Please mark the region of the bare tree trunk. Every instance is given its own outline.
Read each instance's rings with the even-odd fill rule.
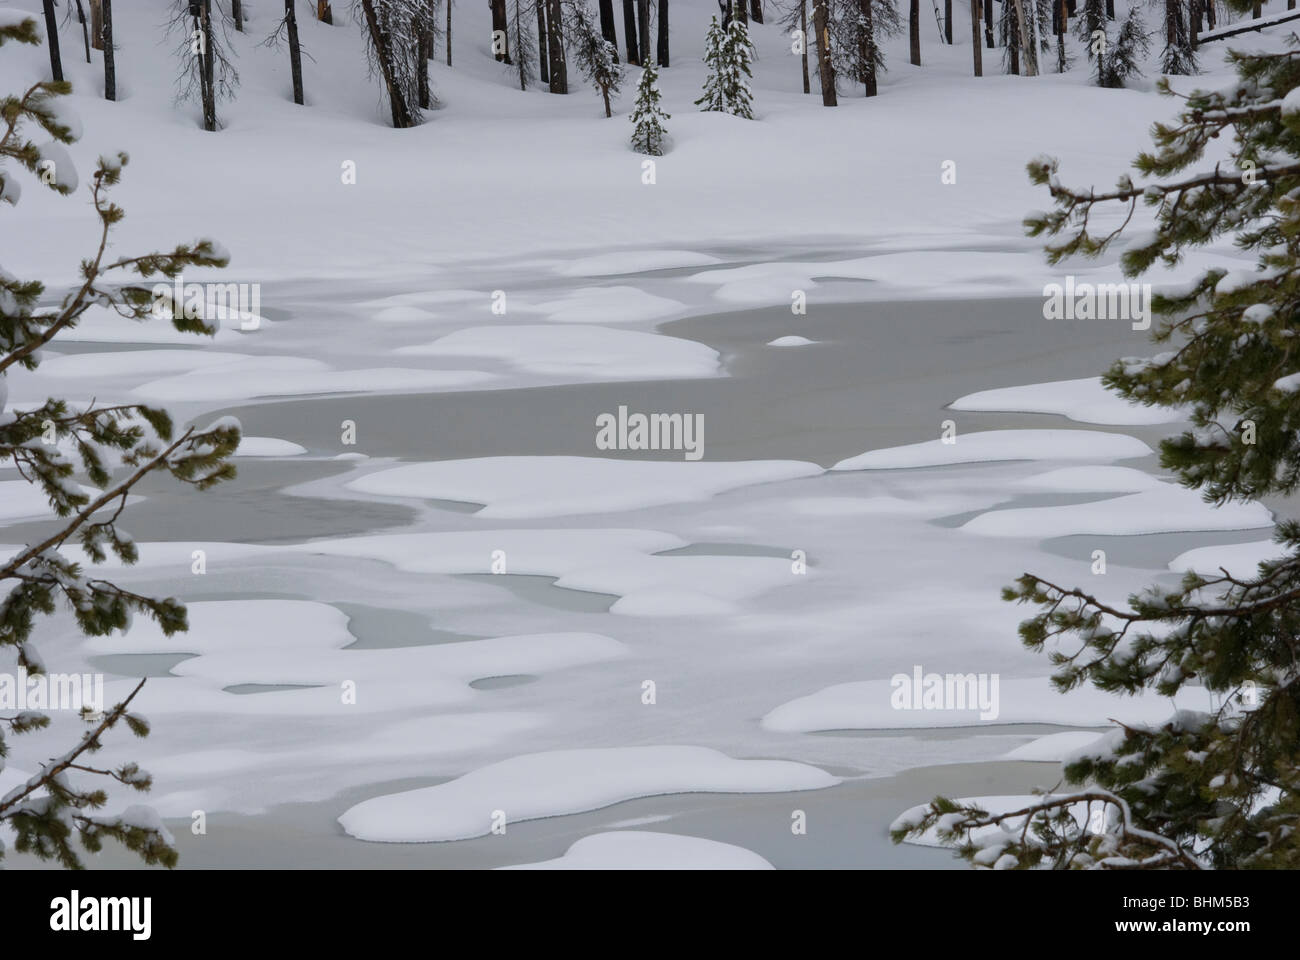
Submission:
[[[909,17],[909,28],[910,62],[917,66],[921,66],[920,27],[920,9],[919,0],[910,0]]]
[[[877,96],[877,86],[876,67],[874,53],[868,46],[867,38],[870,37],[874,44],[874,29],[872,17],[871,0],[858,0],[858,7],[864,26],[859,53],[860,61],[867,62],[867,71],[863,79],[866,97]]]
[[[985,30],[985,44],[988,49],[995,49],[995,37],[993,17],[993,4],[994,0],[983,0],[983,6]]]
[[[599,20],[603,39],[614,46],[616,61],[618,57],[618,42],[617,29],[614,14],[613,0],[599,0]]]
[[[448,67],[452,67],[452,12],[453,0],[444,0],[446,7],[446,26],[445,47],[446,63]]]
[[[417,103],[421,109],[428,109],[431,103],[428,79],[428,68],[429,60],[432,54],[432,38],[427,30],[419,30],[413,41],[416,66]]]
[[[952,0],[944,0],[944,38],[947,45],[953,45],[952,21],[953,17],[953,4]]]
[[[1105,6],[1106,10],[1106,15],[1108,19],[1112,20],[1116,19],[1114,4],[1114,0],[1106,0]]]
[[[499,62],[511,63],[509,52],[509,27],[505,0],[489,0],[492,22],[494,58]],[[496,51],[497,35],[506,38],[500,52]]]
[[[295,0],[285,0],[285,15],[290,55],[294,102],[299,105],[304,105],[304,96],[302,72],[301,52],[295,6]]]
[[[658,0],[657,48],[658,66],[665,68],[669,67],[669,0]]]
[[[982,78],[982,51],[980,33],[981,7],[981,0],[971,0],[971,28],[973,55],[973,76]],[[993,0],[985,0],[990,4]]]
[[[231,13],[234,24],[235,30],[239,32],[243,32],[243,13],[241,0],[231,0]]]
[[[748,8],[749,0],[733,0],[733,8],[735,13],[742,24],[748,25]]]
[[[76,0],[77,7],[78,19],[83,31],[83,39],[85,47],[86,63],[91,64],[91,47],[87,19],[84,8],[82,4],[82,0]]]
[[[548,47],[550,66],[549,88],[551,93],[567,94],[567,67],[563,42],[562,23],[562,0],[548,0]]]
[[[831,54],[826,0],[814,0],[813,17],[816,36],[815,40],[817,48],[819,73],[823,105],[830,107],[837,106],[834,70]]]
[[[635,0],[623,0],[623,13],[625,32],[625,41],[627,49],[627,61],[632,64],[641,65],[642,61],[638,45],[638,33],[635,10]]]
[[[1014,5],[1019,30],[1021,58],[1023,62],[1025,76],[1034,76],[1038,75],[1035,52],[1031,38],[1031,29],[1025,11],[1027,4],[1022,0],[1011,0]]]
[[[545,0],[534,0],[537,20],[537,29],[539,52],[539,74],[541,82],[549,84],[548,32],[545,13]]]
[[[764,16],[762,6],[762,0],[752,0],[751,7],[751,18],[755,23],[764,24]]]
[[[333,15],[330,0],[318,0],[317,5],[317,18],[320,22],[331,25],[333,24]]]
[[[803,47],[801,55],[801,62],[803,89],[804,94],[810,94],[810,82],[808,64],[808,48],[811,41],[808,34],[807,13],[807,0],[799,0],[800,32],[803,39]]]
[[[637,6],[639,45],[643,65],[652,63],[652,57],[650,41],[649,8],[649,0],[636,0]]]
[[[389,97],[391,113],[394,127],[400,129],[412,126],[412,119],[403,94],[392,70],[392,52],[389,46],[389,41],[381,29],[375,9],[373,0],[361,0],[361,4],[375,52]]]
[[[200,63],[200,83],[204,129],[209,132],[215,132],[217,124],[214,57],[212,49],[211,10],[212,0],[203,0],[200,12],[200,21],[199,26],[202,36],[203,51]]]
[[[105,99],[109,101],[116,101],[116,79],[111,0],[102,0],[102,40],[105,82]]]
[[[54,7],[54,0],[43,0],[44,16],[47,34],[52,75],[53,80],[59,82],[63,81],[63,75],[57,28],[57,24]]]
[[[103,29],[102,0],[89,0],[90,6],[90,31],[92,48],[98,50],[102,49],[102,33]]]
[[[1262,15],[1262,4],[1257,0],[1253,7],[1252,16],[1254,18],[1260,18]]]

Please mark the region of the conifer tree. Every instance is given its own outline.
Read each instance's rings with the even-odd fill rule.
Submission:
[[[1165,43],[1161,56],[1161,71],[1166,74],[1177,75],[1188,75],[1196,73],[1198,69],[1189,21],[1189,12],[1185,7],[1183,0],[1162,0],[1164,9],[1163,14]]]
[[[154,295],[149,288],[111,279],[119,275],[178,277],[186,267],[225,267],[229,256],[210,239],[142,256],[109,256],[109,237],[125,212],[106,196],[119,181],[128,156],[118,153],[99,157],[89,191],[100,223],[95,254],[81,262],[80,281],[53,306],[39,306],[47,288],[40,281],[22,280],[0,268],[0,464],[8,464],[45,495],[58,522],[53,532],[0,560],[0,648],[31,676],[47,673],[33,634],[38,620],[65,605],[83,634],[100,636],[128,629],[133,613],[150,616],[167,636],[187,629],[186,609],[176,600],[142,596],[91,574],[85,567],[105,562],[109,553],[125,564],[136,562],[138,548],[117,523],[133,487],[156,472],[203,490],[235,475],[227,460],[240,443],[239,425],[228,417],[203,430],[189,427],[178,434],[167,411],[142,405],[75,404],[53,397],[38,405],[7,406],[9,375],[38,368],[43,348],[79,323],[93,306],[141,321],[169,305],[176,330],[214,334],[202,317],[188,316],[184,306]],[[175,843],[158,816],[148,807],[130,806],[115,815],[102,813],[108,794],[87,782],[99,776],[144,793],[151,787],[151,776],[131,761],[111,770],[87,763],[120,724],[139,737],[149,734],[149,722],[129,710],[144,680],[124,699],[97,716],[83,709],[86,732],[63,749],[40,749],[48,758],[29,779],[0,797],[0,824],[15,832],[15,850],[71,868],[83,866],[75,842],[90,853],[100,850],[105,839],[115,839],[150,864],[176,864]],[[0,201],[17,204],[21,185],[6,159],[35,174],[55,165],[54,176],[40,179],[62,195],[73,193],[79,178],[64,146],[77,140],[79,126],[57,99],[71,90],[68,83],[36,82],[23,95],[0,98]],[[0,770],[9,751],[5,737],[31,735],[51,727],[50,715],[38,710],[0,717]],[[0,47],[11,41],[38,45],[41,37],[35,20],[0,17]],[[39,127],[54,143],[38,147],[24,132],[28,126]],[[84,565],[68,550],[76,548],[89,561]]]
[[[752,120],[752,92],[749,85],[755,48],[748,36],[747,24],[738,17],[733,17],[724,31],[714,16],[706,40],[705,60],[709,67],[702,96],[694,102],[705,111],[720,111]]]
[[[665,151],[667,135],[662,121],[672,118],[660,108],[660,93],[657,87],[658,73],[653,63],[648,63],[643,69],[637,88],[637,98],[630,116],[634,129],[631,139],[632,147],[638,152],[652,156],[662,156]]]
[[[1023,644],[1052,658],[1055,686],[1064,693],[1086,683],[1107,692],[1168,696],[1197,691],[1167,722],[1121,725],[1072,757],[1063,768],[1065,782],[1016,811],[996,814],[941,798],[890,828],[896,841],[931,827],[971,863],[999,868],[1256,869],[1300,868],[1300,522],[1285,520],[1275,529],[1276,555],[1253,571],[1188,572],[1177,586],[1152,585],[1123,601],[1025,573],[1003,597],[1038,609],[1019,629]],[[1255,271],[1231,277],[1224,267],[1205,268],[1190,284],[1153,296],[1153,341],[1169,348],[1153,356],[1122,358],[1103,377],[1106,386],[1136,404],[1190,409],[1191,428],[1160,443],[1161,464],[1212,504],[1288,495],[1300,488],[1300,361],[1294,348],[1300,305],[1300,51],[1295,42],[1282,53],[1229,52],[1237,83],[1188,95],[1176,121],[1153,126],[1154,147],[1133,162],[1141,183],[1124,174],[1111,191],[1077,190],[1060,183],[1056,159],[1041,157],[1029,163],[1030,178],[1050,191],[1055,209],[1025,218],[1029,235],[1048,237],[1048,262],[1106,253],[1125,230],[1095,229],[1094,216],[1113,206],[1128,220],[1140,201],[1154,211],[1155,231],[1131,241],[1119,258],[1125,275],[1138,278],[1158,262],[1172,265],[1196,248],[1227,239],[1256,257]]]
[[[596,89],[602,97],[606,118],[612,117],[611,95],[619,92],[623,79],[623,71],[619,61],[616,47],[605,39],[597,19],[593,15],[585,0],[571,0],[568,7],[567,33],[579,71]]]
[[[510,33],[514,50],[514,64],[519,81],[521,91],[526,91],[528,82],[535,78],[535,63],[536,55],[532,46],[532,39],[528,19],[531,14],[528,11],[527,0],[511,0],[510,17]]]

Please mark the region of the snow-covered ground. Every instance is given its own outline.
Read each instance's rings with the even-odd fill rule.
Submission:
[[[673,4],[673,64],[661,76],[673,145],[649,186],[627,144],[629,91],[606,121],[591,90],[522,92],[489,54],[486,4],[455,7],[456,66],[431,71],[440,107],[412,131],[387,128],[377,84],[366,80],[357,25],[324,26],[302,15],[308,107],[289,100],[287,54],[257,46],[278,15],[273,0],[253,0],[247,35],[234,38],[243,85],[215,135],[197,129],[193,104],[175,105],[163,0],[133,0],[116,8],[120,103],[104,103],[74,27],[64,31],[64,57],[86,133],[71,152],[85,171],[100,152],[129,150],[116,248],[124,253],[212,234],[235,254],[222,280],[262,284],[257,330],[229,322],[211,342],[98,314],[52,347],[38,373],[12,376],[10,404],[55,396],[160,402],[189,419],[235,410],[247,430],[236,483],[201,496],[150,483],[133,511],[142,562],[114,577],[190,603],[190,633],[168,639],[146,622],[124,635],[86,641],[62,615],[37,634],[50,668],[105,670],[110,699],[151,675],[137,704],[156,724],[149,740],[111,740],[103,759],[138,758],[156,777],[152,800],[182,841],[183,865],[230,864],[231,848],[189,833],[193,812],[285,822],[290,804],[315,805],[311,843],[424,843],[476,865],[782,867],[788,837],[812,839],[864,782],[931,765],[1018,762],[1051,785],[1055,761],[1112,719],[1161,717],[1169,702],[1051,691],[1046,658],[1023,651],[999,588],[1027,569],[1117,600],[1154,579],[1268,557],[1271,510],[1257,503],[1213,509],[1157,473],[1152,448],[1178,414],[1129,406],[1104,393],[1095,377],[1110,358],[1147,349],[1128,322],[1044,320],[1041,289],[1065,275],[1116,282],[1115,259],[1050,268],[1019,227],[1024,212],[1047,203],[1022,172],[1034,154],[1060,155],[1063,180],[1109,185],[1175,104],[1151,91],[1093,88],[1085,67],[1032,79],[1001,75],[997,51],[985,51],[985,78],[970,78],[970,25],[959,8],[951,48],[923,21],[923,68],[908,65],[904,37],[891,39],[879,97],[848,91],[834,111],[800,92],[799,64],[776,25],[757,26],[756,121],[696,112],[709,0]],[[68,283],[93,236],[87,203],[28,190],[17,209],[0,211],[0,262],[15,274]],[[700,461],[677,449],[601,447],[598,418],[628,414],[701,416]],[[996,677],[997,709],[899,707],[897,676]],[[657,841],[707,793],[760,796],[730,830]],[[0,470],[0,544],[29,540],[42,505]],[[0,91],[23,88],[48,68],[42,49],[0,52]],[[860,809],[852,830],[874,837],[929,792]],[[0,789],[40,759],[17,738]],[[1176,87],[1227,82],[1214,45],[1203,52],[1209,77],[1175,80]],[[582,824],[586,835],[531,833],[537,822]],[[1236,254],[1229,248],[1192,256],[1174,275]],[[628,821],[627,810],[658,796],[654,816]],[[955,765],[942,789],[969,796]]]

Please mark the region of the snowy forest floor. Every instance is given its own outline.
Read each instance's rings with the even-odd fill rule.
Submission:
[[[13,378],[11,404],[53,396],[162,401],[183,419],[235,413],[249,438],[237,482],[200,496],[151,482],[127,519],[143,560],[119,580],[190,604],[191,632],[169,640],[144,623],[124,636],[87,640],[57,616],[40,639],[51,668],[107,672],[110,698],[148,674],[139,705],[156,726],[149,740],[110,742],[102,762],[136,758],[155,775],[154,803],[179,838],[183,866],[496,866],[557,859],[579,838],[637,827],[734,844],[781,866],[952,866],[946,853],[888,844],[888,821],[937,793],[1000,797],[1054,784],[1061,755],[1112,719],[1163,718],[1169,703],[1050,691],[1046,658],[1023,651],[999,588],[1027,570],[1117,599],[1182,567],[1247,563],[1267,551],[1269,512],[1294,513],[1285,502],[1212,509],[1156,477],[1155,443],[1178,425],[1108,399],[1094,379],[1114,357],[1148,352],[1147,336],[1124,321],[1044,321],[1041,288],[1064,277],[1117,282],[1114,259],[1049,269],[1018,221],[1048,198],[1026,184],[1023,162],[1042,151],[1063,157],[1063,180],[1109,186],[1175,103],[1145,90],[1096,90],[1081,65],[1065,76],[968,78],[969,30],[958,21],[954,48],[925,44],[926,68],[911,68],[896,38],[880,96],[825,111],[798,91],[798,68],[776,26],[758,27],[757,121],[694,113],[708,3],[680,5],[664,88],[675,146],[646,187],[624,115],[604,121],[589,90],[520,93],[486,51],[486,11],[458,8],[457,68],[433,70],[442,107],[415,131],[385,129],[354,26],[307,24],[309,109],[284,101],[284,55],[246,45],[243,88],[218,135],[193,130],[192,108],[173,106],[159,3],[121,5],[123,103],[97,102],[92,69],[65,57],[84,78],[81,163],[120,145],[134,154],[118,199],[129,212],[116,246],[124,252],[210,233],[236,253],[224,280],[261,283],[263,324],[255,333],[226,325],[211,344],[98,315],[55,346],[37,374]],[[6,270],[66,283],[89,237],[85,205],[32,191],[2,223]],[[1002,680],[999,718],[891,710],[890,677],[925,672],[995,674]],[[702,414],[704,457],[596,448],[596,418],[618,412]],[[0,543],[21,544],[44,530],[40,506],[0,497]],[[39,53],[4,54],[3,89],[42,69]],[[0,792],[38,760],[16,740]],[[1225,248],[1191,258],[1173,276],[1235,256]],[[486,835],[495,810],[510,822],[505,836]],[[938,443],[946,419],[957,423],[957,444]],[[196,810],[209,814],[207,835],[190,834]],[[791,833],[793,812],[807,813],[807,835]],[[357,184],[341,184],[343,162],[356,162]],[[806,316],[790,311],[796,290],[808,295]],[[1093,577],[1095,550],[1106,551],[1106,576]],[[960,402],[973,393],[1038,386]],[[123,865],[111,851],[91,865]]]

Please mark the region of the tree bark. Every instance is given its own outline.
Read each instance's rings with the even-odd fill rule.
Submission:
[[[452,67],[452,17],[451,15],[453,0],[444,0],[446,7],[446,21],[445,52],[446,66]]]
[[[294,102],[299,105],[304,105],[304,96],[302,72],[301,52],[295,8],[295,0],[285,0],[285,14],[290,55]]]
[[[242,0],[231,0],[231,13],[235,30],[239,32],[243,32],[243,19]]]
[[[1262,5],[1260,2],[1256,2],[1253,7],[1252,13],[1252,17],[1257,19],[1262,16]]]
[[[544,0],[534,0],[537,20],[537,31],[539,51],[539,75],[541,82],[549,84],[548,28],[547,30]]]
[[[1028,5],[1024,0],[1012,0],[1016,14],[1020,40],[1020,53],[1025,76],[1036,76],[1038,72],[1036,65],[1036,52],[1032,46],[1030,25],[1025,10]]]
[[[909,17],[909,34],[910,62],[917,66],[921,66],[920,27],[920,7],[919,0],[910,0]]]
[[[60,82],[64,80],[63,75],[54,5],[54,0],[43,0],[44,16],[47,34],[52,75],[52,80]]]
[[[319,22],[331,25],[333,24],[333,15],[330,0],[318,0],[317,5],[317,18]]]
[[[563,42],[562,23],[562,0],[547,0],[548,28],[548,49],[550,65],[549,89],[551,93],[567,94],[567,67]]]
[[[116,101],[116,79],[111,0],[102,0],[102,41],[104,65],[105,87],[105,99],[109,101]]]
[[[392,52],[389,47],[388,39],[381,30],[376,13],[373,0],[361,0],[361,4],[376,55],[389,97],[391,113],[394,127],[399,129],[411,127],[412,119],[403,94],[393,72],[392,65]]]
[[[944,38],[947,45],[953,45],[952,21],[953,17],[953,4],[952,0],[944,0]]]
[[[748,24],[748,10],[749,0],[732,0],[734,13],[737,15],[742,24]]]
[[[858,8],[864,24],[864,32],[862,36],[862,46],[859,52],[859,58],[865,61],[867,57],[872,56],[871,61],[868,65],[866,74],[863,80],[866,97],[877,96],[877,81],[874,58],[867,44],[867,37],[870,36],[874,42],[874,30],[872,16],[871,0],[858,0]]]
[[[983,0],[983,6],[985,29],[985,44],[988,49],[995,49],[995,37],[993,15],[993,4],[994,0]]]
[[[982,51],[980,33],[981,7],[981,0],[971,0],[971,28],[973,55],[973,76],[982,78]],[[984,0],[989,4],[993,0]]]
[[[627,49],[627,61],[632,64],[641,65],[641,58],[638,46],[638,33],[635,10],[635,0],[623,0],[623,13],[625,32],[625,41]]]
[[[658,0],[657,48],[657,57],[659,66],[666,69],[669,65],[669,0]]]
[[[78,19],[83,31],[83,40],[85,48],[86,61],[89,65],[92,61],[90,52],[91,48],[87,18],[82,4],[82,0],[76,0],[77,6]]]
[[[803,40],[803,48],[801,56],[801,62],[803,89],[804,94],[810,94],[810,82],[808,64],[808,48],[811,41],[809,37],[807,19],[807,0],[799,0],[800,30]]]
[[[89,0],[90,6],[90,31],[92,48],[98,50],[102,49],[102,33],[103,29],[102,0]]]
[[[837,106],[834,69],[831,57],[826,0],[813,0],[814,6],[813,11],[814,28],[816,35],[815,39],[818,56],[819,75],[823,105],[830,107]]]
[[[652,57],[650,39],[649,10],[649,0],[636,0],[637,10],[639,45],[643,64],[652,63]]]
[[[762,6],[762,0],[752,0],[751,7],[751,18],[755,23],[764,24],[764,16]]]
[[[419,30],[414,40],[414,53],[416,64],[417,103],[421,109],[428,109],[431,103],[428,79],[428,68],[429,60],[432,54],[432,36],[425,30]]]
[[[509,31],[508,19],[506,7],[506,0],[489,0],[492,21],[493,41],[494,49],[498,32],[506,39],[501,52],[494,53],[494,57],[498,62],[511,63],[508,41]]]
[[[599,0],[599,16],[602,38],[614,46],[617,58],[618,41],[617,30],[614,14],[613,0]]]
[[[215,81],[215,67],[211,39],[211,0],[203,0],[200,15],[199,29],[201,30],[204,44],[202,58],[200,62],[200,82],[204,129],[209,132],[215,132],[217,123]]]
[[[1114,0],[1106,0],[1105,6],[1107,18],[1111,20],[1116,19],[1114,4]]]

